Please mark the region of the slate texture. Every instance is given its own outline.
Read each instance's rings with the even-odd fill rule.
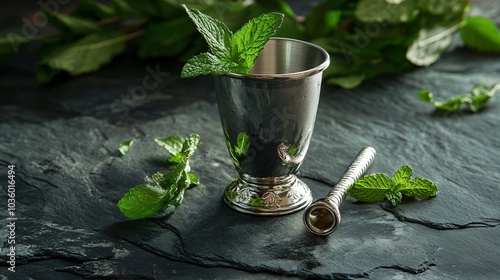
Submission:
[[[347,197],[341,207],[342,222],[338,230],[328,237],[311,235],[302,224],[302,212],[280,217],[256,217],[236,212],[225,205],[221,198],[224,187],[236,175],[225,146],[219,121],[213,83],[209,76],[186,81],[179,78],[180,65],[167,60],[139,61],[129,55],[120,56],[115,63],[99,72],[41,87],[34,80],[34,58],[28,54],[15,58],[0,70],[0,181],[2,201],[0,205],[2,260],[6,258],[7,238],[6,223],[7,165],[16,164],[16,273],[7,272],[7,262],[1,261],[0,279],[338,279],[494,279],[500,275],[500,190],[499,160],[500,156],[500,99],[496,96],[481,113],[439,114],[416,97],[417,90],[430,89],[440,99],[468,90],[478,83],[489,85],[500,81],[500,59],[496,56],[481,55],[457,47],[447,53],[434,65],[398,75],[375,79],[354,90],[344,90],[324,85],[313,138],[300,175],[312,190],[315,199],[325,196],[360,149],[369,145],[377,149],[377,157],[367,173],[381,172],[390,174],[403,165],[412,165],[416,176],[434,180],[440,188],[438,197],[424,201],[408,200],[395,209],[386,203],[364,204]],[[177,212],[143,220],[128,220],[117,210],[116,201],[131,187],[141,183],[153,172],[166,169],[166,151],[154,143],[153,138],[175,134],[186,136],[190,133],[200,133],[203,143],[191,161],[192,169],[201,180],[201,185],[187,191],[183,203]],[[134,94],[133,88],[142,86],[143,78],[154,73],[158,86],[142,95]],[[118,144],[132,137],[136,141],[130,152],[123,157],[117,155]]]

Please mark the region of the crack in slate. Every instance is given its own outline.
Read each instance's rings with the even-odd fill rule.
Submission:
[[[430,267],[436,266],[436,264],[427,262],[422,263],[424,264],[419,265],[419,267],[423,265],[427,265],[426,266],[421,268],[422,269],[415,269],[408,267],[396,265],[384,266],[380,266],[373,269],[368,272],[368,274],[370,274],[375,271],[379,269],[392,269],[408,273],[416,274],[414,275],[420,274],[430,269]]]
[[[202,267],[215,268],[228,268],[253,273],[266,273],[281,276],[288,276],[297,277],[303,279],[317,279],[321,280],[342,279],[351,280],[349,279],[370,278],[370,273],[379,269],[395,269],[406,273],[417,274],[424,272],[436,264],[425,261],[416,268],[406,267],[398,265],[382,266],[373,268],[367,272],[355,273],[336,273],[318,274],[311,270],[316,267],[306,263],[295,270],[285,270],[275,267],[264,265],[253,266],[247,263],[242,262],[223,256],[211,256],[201,255],[189,252],[181,232],[175,227],[163,221],[149,217],[148,221],[153,223],[160,227],[173,233],[178,240],[180,245],[180,253],[176,254],[171,254],[162,250],[159,250],[149,244],[115,234],[115,233],[107,231],[102,231],[104,234],[111,235],[144,251],[169,260],[176,261],[180,261],[195,265]]]
[[[106,145],[103,144],[105,143],[101,143],[100,146],[101,146],[105,149],[108,154],[108,155],[112,155],[115,153],[109,149]]]
[[[139,132],[139,134],[140,134],[144,137],[148,135],[142,130],[138,127],[137,126],[133,126],[133,128]]]
[[[465,224],[447,223],[437,223],[429,221],[423,221],[416,219],[410,218],[400,214],[396,210],[384,205],[380,205],[382,209],[383,209],[393,214],[399,221],[418,224],[425,226],[432,229],[441,230],[452,230],[472,228],[497,227],[496,226],[500,225],[500,219],[488,218],[484,218],[483,221],[476,221]]]
[[[434,263],[429,261],[424,261],[419,265],[415,268],[407,267],[408,266],[392,265],[378,266],[364,273],[363,274],[363,278],[371,278],[372,276],[371,274],[378,270],[385,269],[390,269],[412,274],[417,275],[418,275],[427,271],[433,267],[438,266]]]
[[[103,139],[107,141],[109,139],[105,132],[100,128],[97,128],[97,131],[99,131]]]
[[[424,221],[407,217],[397,212],[393,207],[387,206],[381,203],[378,203],[382,209],[391,213],[400,221],[402,222],[418,224],[425,226],[432,229],[441,230],[451,230],[472,228],[495,227],[500,225],[500,219],[489,218],[485,218],[481,221],[476,221],[465,224],[449,223],[437,223],[429,221]],[[333,186],[334,184],[323,179],[316,178],[308,175],[300,176],[326,185]]]
[[[147,244],[126,238],[107,231],[95,230],[114,237],[115,237],[144,251],[172,261],[180,261],[203,267],[214,268],[229,268],[247,272],[262,273],[267,273],[281,275],[295,276],[306,279],[312,277],[315,279],[332,279],[331,277],[319,278],[314,274],[301,273],[298,271],[293,272],[285,271],[266,266],[264,267],[253,267],[247,264],[238,262],[233,260],[224,259],[223,257],[219,258],[212,258],[188,253],[179,230],[169,224],[153,219],[146,219],[158,225],[162,228],[171,231],[178,238],[181,245],[181,254],[172,255],[157,249]]]
[[[58,271],[68,273],[79,276],[82,276],[86,278],[109,279],[134,279],[153,280],[157,278],[151,277],[143,275],[135,274],[121,274],[114,271],[110,273],[104,270],[107,268],[106,264],[99,261],[90,261],[88,262],[84,262],[79,266],[69,266],[62,268],[57,268],[54,270]]]
[[[68,261],[77,264],[82,264],[89,261],[93,261],[108,260],[113,258],[113,256],[108,256],[100,258],[96,258],[86,257],[67,250],[61,249],[57,249],[52,251],[46,251],[37,253],[31,256],[27,256],[19,257],[18,260],[21,265],[29,263],[34,263],[39,261],[43,261],[51,259],[58,259]],[[4,266],[3,262],[1,265]]]
[[[53,183],[48,180],[41,178],[36,177],[32,177],[32,179],[45,183],[57,189],[60,187],[58,186],[57,185]]]
[[[187,255],[187,252],[185,242],[180,231],[178,229],[171,225],[160,220],[149,218],[151,219],[146,219],[160,226],[160,228],[168,230],[174,234],[179,241],[179,242],[181,249],[182,254]]]
[[[145,250],[174,261],[185,261],[192,264],[204,267],[215,267],[236,269],[249,272],[260,272],[277,274],[281,275],[285,274],[294,275],[284,271],[273,269],[270,267],[264,267],[268,269],[259,268],[250,266],[250,265],[221,257],[213,257],[205,256],[189,253],[186,247],[185,242],[180,231],[171,225],[160,220],[154,219],[147,219],[156,224],[162,228],[171,231],[178,238],[182,253],[175,256],[167,254],[163,251],[159,251],[152,247],[146,244],[134,244]]]
[[[164,252],[156,250],[155,248],[147,244],[140,242],[136,242],[125,237],[123,237],[112,232],[101,230],[93,229],[97,232],[99,232],[109,236],[111,236],[127,243],[128,244],[132,245],[135,247],[140,249],[145,252],[154,254],[154,255],[168,259],[174,261],[185,261],[190,262],[190,260],[189,259],[181,258],[176,258],[178,257],[172,255],[166,254]],[[164,228],[168,230],[170,229],[166,228]]]
[[[44,192],[37,186],[33,184],[32,184],[24,179],[22,178],[25,176],[19,176],[18,179],[19,180],[28,186],[31,187],[35,188],[38,192],[40,192],[41,195],[39,197],[43,200],[41,201],[46,202],[44,195]]]

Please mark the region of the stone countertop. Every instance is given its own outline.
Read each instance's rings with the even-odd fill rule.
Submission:
[[[416,95],[418,90],[431,89],[439,99],[469,90],[477,83],[489,85],[500,81],[500,59],[496,56],[482,55],[458,47],[449,50],[434,66],[372,80],[351,91],[323,85],[314,135],[299,175],[310,187],[315,199],[325,196],[359,151],[366,146],[376,147],[377,155],[368,173],[380,172],[390,174],[403,165],[412,165],[416,177],[432,179],[440,188],[439,196],[425,201],[407,200],[395,209],[387,203],[364,204],[347,197],[341,206],[342,222],[336,232],[326,237],[315,236],[307,231],[302,221],[302,212],[279,217],[257,217],[236,212],[225,205],[221,198],[224,186],[237,175],[226,150],[217,110],[213,81],[209,76],[184,81],[179,75],[181,65],[169,60],[139,60],[129,53],[119,56],[113,64],[96,73],[59,81],[46,87],[37,84],[34,73],[35,58],[27,51],[0,68],[0,143],[1,229],[2,261],[6,258],[8,248],[7,213],[7,166],[15,164],[16,180],[15,240],[16,244],[16,273],[9,272],[5,260],[1,264],[0,279],[284,279],[493,279],[500,274],[500,191],[499,159],[500,155],[500,98],[494,98],[483,111],[476,114],[465,113],[443,114],[434,112],[431,105],[420,101]],[[183,203],[175,213],[142,220],[128,220],[118,210],[116,203],[129,188],[143,182],[147,175],[165,168],[166,151],[154,143],[153,138],[177,134],[185,136],[191,133],[200,133],[203,143],[191,161],[192,169],[201,180],[200,186],[187,190]],[[123,158],[117,155],[118,144],[132,137],[136,143]]]

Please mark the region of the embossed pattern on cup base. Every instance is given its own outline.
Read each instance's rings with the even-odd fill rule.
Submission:
[[[247,213],[259,215],[282,215],[295,212],[305,208],[311,203],[312,199],[310,191],[306,184],[300,180],[294,175],[290,175],[279,179],[279,182],[267,180],[271,178],[238,178],[229,183],[225,190],[223,198],[227,205],[236,210]]]

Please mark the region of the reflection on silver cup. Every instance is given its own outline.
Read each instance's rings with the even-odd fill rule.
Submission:
[[[248,75],[230,74],[214,77],[220,117],[228,150],[239,176],[226,187],[223,200],[231,207],[242,212],[260,215],[279,215],[294,212],[307,207],[312,199],[309,188],[295,176],[306,154],[313,131],[320,93],[322,73],[329,65],[329,54],[318,46],[298,40],[282,38],[271,38],[260,53],[255,65]]]

